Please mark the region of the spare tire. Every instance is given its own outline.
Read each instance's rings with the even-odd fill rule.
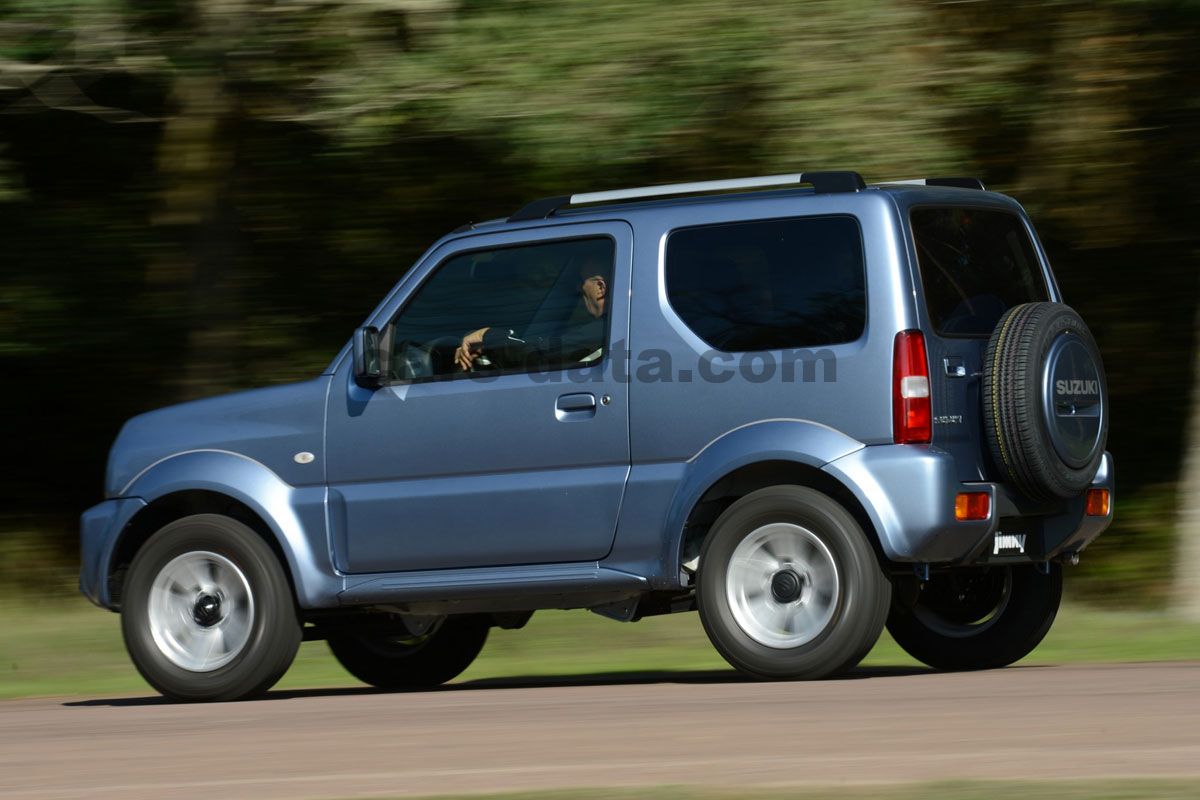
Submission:
[[[1000,320],[988,343],[984,358],[982,392],[985,432],[1000,480],[1013,485],[1029,499],[1041,501],[1079,496],[1093,480],[1101,463],[1107,439],[1109,410],[1105,377],[1100,353],[1086,324],[1074,310],[1062,303],[1038,302],[1019,305],[1009,310]]]

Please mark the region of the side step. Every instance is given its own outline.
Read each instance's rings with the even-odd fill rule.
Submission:
[[[463,613],[542,608],[585,608],[648,592],[648,583],[643,577],[603,567],[594,562],[578,564],[562,564],[421,571],[347,577],[348,587],[338,595],[341,606],[361,606],[384,605],[444,613]]]

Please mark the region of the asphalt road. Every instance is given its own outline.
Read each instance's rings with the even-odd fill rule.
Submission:
[[[0,798],[317,798],[537,789],[557,787],[689,784],[737,787],[772,784],[907,782],[961,778],[1098,778],[1108,776],[1200,777],[1200,663],[1021,668],[966,674],[864,669],[848,679],[813,683],[771,684],[744,682],[731,673],[673,673],[571,680],[485,681],[420,694],[387,694],[355,689],[273,693],[262,701],[221,705],[169,705],[155,698],[18,700],[0,703]]]

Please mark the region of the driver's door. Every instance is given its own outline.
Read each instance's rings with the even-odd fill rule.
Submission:
[[[439,248],[418,266],[371,322],[383,331],[389,380],[378,390],[355,385],[349,357],[342,360],[332,385],[328,414],[327,472],[330,489],[330,527],[336,563],[343,572],[360,573],[598,560],[610,551],[629,466],[627,381],[614,374],[612,352],[626,341],[632,234],[624,222],[575,225],[469,237]],[[602,356],[579,362],[488,369],[486,351],[471,374],[454,364],[454,350],[465,334],[486,326],[501,326],[519,336],[527,329],[545,331],[580,320],[579,274],[585,261],[594,266],[599,255],[612,265],[603,317],[606,326]]]

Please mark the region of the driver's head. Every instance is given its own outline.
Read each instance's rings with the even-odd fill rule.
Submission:
[[[588,313],[597,318],[601,317],[605,311],[607,294],[607,280],[604,276],[609,271],[609,262],[597,256],[590,256],[580,263],[579,276],[581,283],[580,290]]]

